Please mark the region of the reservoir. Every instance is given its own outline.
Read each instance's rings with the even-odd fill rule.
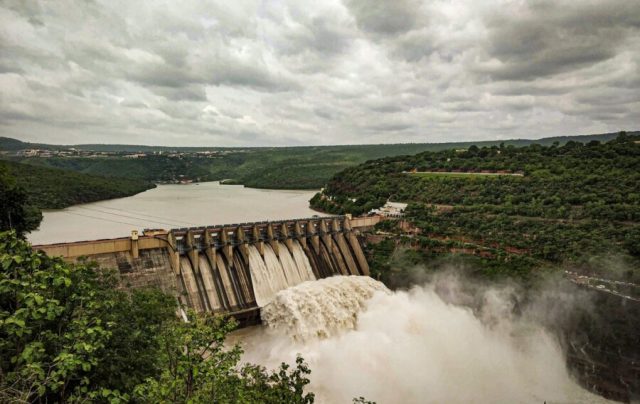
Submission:
[[[31,233],[27,239],[34,244],[45,244],[119,237],[127,237],[133,229],[142,230],[146,228],[165,229],[258,221],[300,218],[310,217],[319,214],[308,207],[308,202],[316,191],[281,190],[267,190],[247,188],[240,185],[222,185],[217,182],[182,185],[160,185],[156,188],[130,197],[73,206],[65,209],[44,211],[40,229]]]

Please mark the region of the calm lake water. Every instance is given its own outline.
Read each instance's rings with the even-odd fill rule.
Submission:
[[[235,185],[221,185],[217,182],[183,185],[161,185],[154,189],[130,197],[74,206],[66,209],[46,211],[39,230],[30,234],[29,239],[33,244],[48,244],[52,243],[128,236],[133,229],[158,228],[166,229],[221,224],[310,217],[319,214],[308,207],[308,201],[316,191],[264,190],[247,188]]]

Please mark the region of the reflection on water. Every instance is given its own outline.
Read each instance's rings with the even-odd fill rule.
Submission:
[[[217,182],[206,183],[183,185],[161,185],[156,188],[131,197],[74,206],[66,209],[44,212],[44,218],[39,230],[30,234],[29,239],[33,244],[43,244],[128,236],[132,229],[160,228],[164,229],[245,222],[309,217],[318,213],[308,208],[308,202],[315,191],[261,190],[232,185],[221,185]]]

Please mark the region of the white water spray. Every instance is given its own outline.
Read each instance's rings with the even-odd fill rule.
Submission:
[[[246,361],[276,368],[282,359],[292,363],[298,353],[308,362],[312,371],[309,389],[315,392],[319,403],[349,403],[355,397],[363,396],[379,403],[590,403],[607,401],[583,390],[572,381],[567,372],[562,352],[554,339],[540,327],[530,322],[511,318],[489,325],[467,308],[446,303],[430,286],[415,288],[408,292],[390,292],[381,284],[367,277],[334,277],[314,282],[308,282],[278,293],[272,303],[263,309],[263,317],[268,327],[256,328],[242,337]],[[489,304],[482,308],[480,317],[503,314],[499,294],[493,293]]]
[[[279,292],[271,302],[261,310],[261,316],[264,324],[268,327],[285,333],[295,340],[303,341],[315,338],[328,338],[346,330],[351,330],[355,328],[358,314],[363,308],[366,301],[372,297],[375,292],[391,293],[383,284],[368,277],[356,276],[337,276],[320,280],[316,282],[308,282],[292,288]]]
[[[259,307],[263,307],[273,300],[277,292],[281,291],[309,280],[316,280],[309,262],[298,242],[294,240],[293,245],[293,257],[286,246],[282,243],[278,243],[279,258],[275,253],[270,245],[264,245],[264,259],[260,254],[255,246],[249,245],[249,270],[251,275],[256,301]]]
[[[294,240],[292,243],[292,256],[295,262],[295,265],[301,282],[315,280],[316,278],[313,272],[309,259],[305,253],[302,247],[298,241]]]

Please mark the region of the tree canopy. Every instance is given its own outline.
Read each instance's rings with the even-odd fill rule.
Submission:
[[[42,215],[39,209],[31,203],[27,193],[8,172],[1,164],[0,167],[0,231],[12,230],[16,231],[18,235],[22,236],[27,232],[37,229],[42,219]]]
[[[294,369],[284,363],[279,370],[271,372],[259,366],[240,363],[241,348],[224,346],[226,334],[235,327],[233,321],[218,316],[189,314],[189,322],[181,322],[176,315],[176,299],[157,290],[140,289],[125,291],[117,287],[117,273],[86,262],[71,264],[36,251],[13,232],[2,232],[0,236],[0,402],[74,402],[211,403],[313,403],[314,395],[304,391],[310,371],[302,359],[298,358]]]
[[[141,192],[154,187],[153,183],[137,179],[109,178],[97,174],[91,175],[61,169],[42,167],[32,165],[0,160],[0,169],[11,182],[18,184],[30,206],[35,206],[41,209],[57,209],[67,207],[71,205],[128,196]]]
[[[549,145],[473,147],[374,160],[338,173],[329,182],[323,193],[316,194],[310,203],[314,208],[332,213],[364,214],[383,205],[387,200],[409,203],[406,215],[421,232],[411,240],[424,256],[421,262],[431,262],[449,254],[466,255],[473,260],[473,267],[487,274],[528,276],[534,268],[581,265],[598,255],[621,255],[632,266],[639,261],[640,229],[640,137],[623,134],[606,143],[592,141],[586,144],[570,141],[562,146],[555,144]],[[382,250],[375,254],[381,263],[380,254],[389,248],[381,246]]]

